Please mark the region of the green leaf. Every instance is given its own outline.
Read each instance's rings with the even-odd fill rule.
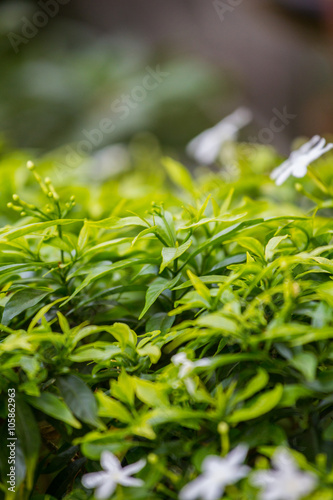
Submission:
[[[279,236],[271,238],[268,242],[265,248],[265,259],[266,261],[271,260],[274,256],[276,248],[278,247],[281,242],[287,238],[288,238],[288,235],[282,235],[284,236]]]
[[[132,408],[134,404],[135,392],[135,382],[133,378],[128,375],[124,369],[122,369],[121,373],[118,378],[118,380],[111,380],[111,395],[119,399],[123,402],[127,404]]]
[[[116,419],[122,422],[126,423],[130,423],[133,419],[131,415],[128,411],[125,406],[123,406],[120,402],[113,399],[106,395],[103,391],[100,390],[96,392],[96,397],[98,404],[98,415],[101,417]]]
[[[78,239],[77,245],[80,252],[84,249],[89,239],[90,232],[89,227],[86,223],[84,223],[81,229],[79,234]]]
[[[168,174],[174,183],[186,191],[194,191],[194,188],[192,178],[188,170],[180,163],[169,157],[162,158],[162,165],[166,168]]]
[[[24,236],[28,234],[30,235],[32,234],[54,226],[62,226],[71,224],[76,223],[81,221],[81,219],[58,219],[50,221],[34,223],[23,226],[16,228],[3,230],[0,233],[0,239],[4,239],[10,241],[17,238]]]
[[[244,248],[250,252],[253,253],[258,256],[263,260],[265,259],[263,245],[256,239],[252,237],[239,237],[241,238],[237,238],[237,244]]]
[[[63,301],[68,297],[65,297],[58,299],[47,305],[42,308],[34,317],[30,323],[30,324],[27,331],[29,333],[31,333],[37,324],[52,307],[58,303],[59,303]]]
[[[151,362],[156,364],[159,360],[161,356],[161,351],[159,347],[155,345],[151,344],[147,344],[143,347],[137,349],[138,354],[141,356],[147,356],[149,357]]]
[[[220,312],[215,312],[217,313],[213,313],[200,316],[196,321],[198,325],[216,329],[224,331],[228,333],[237,334],[238,332],[238,326],[236,322]]]
[[[39,303],[46,297],[52,293],[52,290],[48,291],[30,288],[24,289],[14,293],[9,299],[5,306],[2,318],[2,323],[7,326],[11,320],[23,312]]]
[[[103,428],[103,424],[98,418],[98,412],[97,403],[93,394],[87,385],[78,377],[74,375],[67,375],[65,376],[61,376],[57,378],[57,384],[63,398],[67,405],[78,419],[95,427]]]
[[[116,323],[111,327],[104,326],[105,330],[109,332],[120,344],[123,349],[124,349],[129,345],[135,349],[137,342],[137,337],[136,333],[132,330],[124,323]]]
[[[165,386],[159,383],[141,379],[134,377],[135,391],[137,396],[140,400],[146,404],[151,407],[160,406],[169,406],[169,401],[165,392]]]
[[[213,236],[207,239],[201,244],[192,253],[188,258],[186,262],[190,261],[196,256],[201,253],[208,248],[213,248],[219,245],[224,241],[228,239],[232,236],[238,233],[241,229],[246,228],[258,226],[258,225],[263,223],[265,219],[253,219],[255,220],[240,222],[229,226]]]
[[[211,299],[210,291],[209,290],[201,280],[201,279],[196,276],[189,270],[188,269],[187,273],[193,286],[197,292],[204,300],[207,304],[208,308],[209,307]]]
[[[178,247],[164,247],[162,250],[162,262],[160,268],[160,273],[168,266],[177,259],[184,253],[188,250],[192,243],[191,239],[188,240],[188,241]]]
[[[16,397],[16,433],[22,448],[25,460],[27,473],[27,486],[28,490],[31,490],[33,485],[35,468],[37,464],[41,442],[39,430],[37,423],[31,410],[27,404],[22,399],[18,394]]]
[[[316,357],[313,353],[309,352],[302,352],[293,357],[289,362],[293,366],[299,371],[303,374],[307,381],[311,381],[315,380],[318,361]]]
[[[285,386],[284,385],[283,393],[282,397],[279,403],[279,407],[291,407],[295,405],[298,399],[311,397],[313,394],[312,390],[299,384],[290,384]]]
[[[331,422],[327,428],[325,430],[323,436],[324,439],[328,441],[333,441],[333,422]]]
[[[117,217],[112,217],[98,221],[85,220],[85,224],[89,227],[96,228],[100,228],[114,230],[122,229],[122,228],[130,226],[140,226],[147,227],[147,223],[143,221],[140,217],[134,216],[135,217],[129,216],[131,217],[125,217],[121,218]]]
[[[237,393],[233,401],[235,404],[247,399],[251,397],[258,392],[264,388],[267,384],[269,380],[269,377],[266,371],[262,369],[259,369],[257,375],[248,382],[243,390]]]
[[[240,422],[251,420],[267,413],[277,406],[282,396],[283,392],[283,388],[282,384],[277,384],[274,389],[263,394],[259,396],[246,407],[241,408],[236,410],[229,416],[228,415],[227,421],[232,424],[236,424]]]
[[[67,304],[70,301],[80,292],[89,285],[97,280],[102,278],[115,271],[121,269],[144,264],[147,264],[150,259],[147,260],[145,259],[129,258],[131,259],[124,259],[109,265],[99,266],[92,270],[79,286],[75,290],[73,294],[66,300],[63,305]],[[74,276],[69,276],[68,279],[69,279]]]
[[[158,226],[155,225],[141,231],[133,240],[131,244],[133,247],[137,241],[144,236],[149,235],[154,235],[156,230],[158,229]]]
[[[180,278],[180,274],[173,279],[171,281],[161,277],[156,278],[152,284],[149,287],[147,291],[145,301],[145,305],[139,317],[139,321],[141,319],[154,303],[163,292],[174,287],[178,282]]]
[[[62,401],[55,395],[49,392],[44,392],[38,397],[26,397],[26,399],[31,405],[54,418],[62,421],[78,429],[82,427],[80,422],[76,419],[68,408],[66,404]]]
[[[103,361],[107,361],[118,355],[122,353],[122,349],[117,346],[110,344],[104,347],[104,349],[98,348],[97,341],[80,347],[73,352],[69,357],[70,360],[79,363],[83,362],[92,361],[96,363]]]

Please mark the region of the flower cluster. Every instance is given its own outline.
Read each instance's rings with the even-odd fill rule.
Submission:
[[[257,470],[251,475],[251,468],[243,464],[248,452],[248,446],[240,444],[224,457],[214,456],[207,456],[202,462],[202,473],[195,479],[182,488],[179,494],[179,500],[219,500],[223,495],[226,487],[235,483],[249,476],[251,484],[260,489],[259,500],[301,500],[316,489],[318,479],[314,474],[301,471],[288,450],[279,448],[272,457],[273,470]],[[104,451],[101,456],[102,471],[90,473],[83,476],[82,483],[87,489],[95,489],[95,497],[99,500],[108,500],[116,490],[117,485],[128,487],[140,487],[144,485],[144,480],[130,477],[145,467],[147,461],[144,460],[122,467],[117,457],[110,452]]]

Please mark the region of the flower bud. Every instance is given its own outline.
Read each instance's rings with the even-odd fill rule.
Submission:
[[[158,456],[156,454],[152,453],[150,453],[147,458],[148,462],[152,465],[154,465],[158,463]]]
[[[227,423],[225,422],[220,422],[218,425],[218,430],[219,434],[227,434],[229,430],[229,427]]]
[[[27,169],[31,171],[35,168],[35,166],[33,162],[32,161],[28,161],[26,165]]]

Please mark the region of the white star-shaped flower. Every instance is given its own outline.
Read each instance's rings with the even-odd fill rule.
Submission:
[[[252,119],[252,112],[246,108],[242,107],[236,110],[230,115],[226,117],[215,126],[203,132],[196,137],[188,144],[187,149],[188,154],[194,158],[197,162],[205,164],[211,164],[216,160],[224,143],[235,140],[236,139],[240,129],[244,127],[250,123]]]
[[[179,379],[183,380],[189,394],[194,395],[195,393],[195,383],[190,377],[191,372],[197,367],[202,367],[209,366],[211,362],[208,358],[203,358],[200,360],[194,361],[188,360],[186,353],[182,352],[175,355],[170,359],[175,366],[179,366],[179,371],[178,373]]]
[[[209,456],[204,459],[202,466],[202,474],[194,480],[186,485],[181,491],[179,496],[180,500],[193,500],[197,499],[208,500],[218,500],[222,497],[226,486],[237,482],[241,479],[247,476],[251,468],[243,464],[249,448],[245,445],[239,445],[224,458],[216,456]]]
[[[273,470],[268,470],[256,471],[253,475],[251,480],[252,484],[263,489],[259,500],[299,500],[305,497],[315,489],[318,481],[317,477],[311,473],[301,471],[298,467],[294,459],[286,449],[278,449],[272,458]]]
[[[89,489],[95,489],[95,497],[99,500],[109,499],[114,492],[118,484],[123,486],[132,487],[138,487],[143,485],[145,483],[140,479],[134,478],[129,476],[140,471],[145,466],[146,462],[144,459],[130,465],[122,467],[120,462],[115,455],[108,451],[104,451],[101,456],[101,465],[103,469],[102,471],[87,474],[82,477],[82,482],[83,486]]]
[[[333,148],[333,144],[331,143],[326,144],[326,140],[317,135],[316,135],[297,150],[293,151],[290,155],[290,157],[272,172],[271,177],[275,181],[278,186],[284,183],[291,175],[297,178],[303,177],[306,175],[308,166],[327,152]]]
[[[192,361],[188,359],[185,352],[180,352],[172,357],[171,360],[174,365],[179,367],[179,378],[184,379],[188,377],[193,370],[197,367],[202,367],[209,366],[211,362],[209,358],[203,358],[196,361]]]

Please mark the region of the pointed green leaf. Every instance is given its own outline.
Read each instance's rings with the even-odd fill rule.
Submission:
[[[168,266],[177,259],[184,253],[188,250],[192,243],[191,239],[188,240],[188,241],[178,247],[164,247],[162,250],[162,262],[160,268],[160,273]]]

